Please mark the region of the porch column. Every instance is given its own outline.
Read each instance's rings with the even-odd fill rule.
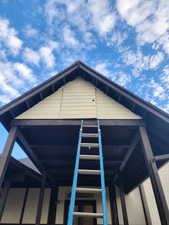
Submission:
[[[17,131],[17,127],[12,126],[9,132],[9,134],[7,140],[2,153],[0,160],[0,188],[1,188],[3,183],[6,172],[9,162],[11,155],[11,154],[14,144],[16,137]]]
[[[1,200],[0,209],[0,221],[1,221],[4,210],[6,203],[8,195],[8,194],[11,184],[9,180],[8,181],[7,180],[1,189],[0,196]]]
[[[41,183],[41,187],[39,195],[38,205],[36,219],[36,225],[40,225],[41,218],[42,212],[43,203],[44,197],[45,187],[46,179],[46,175],[43,175]]]
[[[119,188],[120,197],[122,210],[123,219],[124,225],[129,225],[127,211],[125,198],[125,194],[122,188]]]
[[[139,190],[142,203],[144,213],[146,224],[147,225],[152,225],[150,214],[146,198],[144,188],[142,184],[141,184],[137,187],[139,187]]]
[[[118,214],[117,206],[116,201],[116,195],[115,186],[111,186],[109,187],[110,195],[110,199],[111,213],[112,221],[112,225],[119,225]]]
[[[142,147],[144,156],[151,182],[153,190],[155,197],[158,210],[160,216],[161,224],[164,225],[169,225],[169,213],[167,204],[164,193],[161,183],[156,163],[154,159],[153,153],[148,136],[146,129],[144,126],[140,126],[139,128],[139,132],[140,134]]]

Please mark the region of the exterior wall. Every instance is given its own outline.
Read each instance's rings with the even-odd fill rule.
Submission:
[[[160,218],[159,220],[159,215],[156,204],[154,194],[152,189],[152,185],[151,184],[150,179],[147,179],[143,184],[146,196],[148,206],[149,206],[150,215],[152,222],[152,224],[157,225],[161,225]],[[162,185],[166,199],[169,208],[169,175],[169,163],[166,163],[163,167],[159,169],[159,173]]]
[[[13,188],[9,190],[9,191],[6,204],[4,210],[0,223],[3,224],[9,224],[7,223],[16,224],[20,224],[21,213],[23,206],[24,199],[25,193],[25,189],[23,188]],[[38,203],[39,191],[41,189],[35,188],[30,188],[28,192],[28,194],[24,212],[23,217],[22,224],[35,224],[36,215]],[[46,189],[45,192],[44,198],[42,211],[41,224],[47,224],[49,205],[50,193],[50,189]]]
[[[140,117],[129,110],[96,88],[90,83],[82,79],[78,78],[73,81],[68,83],[58,90],[53,94],[49,96],[36,105],[17,117],[17,119],[52,119],[83,118],[87,118],[110,119],[140,119]]]
[[[126,195],[125,196],[126,205],[128,218],[129,225],[146,225],[145,217],[144,214],[143,207],[140,195],[139,189],[137,188],[133,190],[133,191]],[[122,210],[120,198],[118,188],[116,188],[116,196],[117,208],[118,212],[119,224],[122,225],[124,224]]]
[[[70,199],[66,196],[71,192],[71,187],[60,187],[59,190],[58,194],[58,198],[56,212],[56,218],[55,223],[58,224],[63,224],[64,222],[64,217],[65,201]],[[94,194],[93,198],[89,197],[90,198],[75,198],[78,200],[96,200],[96,210],[97,212],[101,212],[101,195],[99,194]],[[112,224],[111,217],[110,200],[109,192],[107,188],[107,200],[108,218],[108,224],[110,225]],[[97,223],[98,225],[101,224],[101,225],[103,224],[103,220],[101,219],[97,219]]]

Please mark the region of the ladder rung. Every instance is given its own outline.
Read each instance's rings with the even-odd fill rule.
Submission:
[[[82,137],[94,138],[97,138],[98,137],[98,133],[84,133],[83,132]]]
[[[84,129],[85,127],[89,128],[87,127],[96,128],[99,126],[95,124],[85,124],[83,125]]]
[[[91,217],[102,218],[103,216],[103,214],[101,213],[95,213],[81,212],[74,212],[74,216],[79,217]]]
[[[99,175],[100,174],[100,170],[92,170],[82,169],[77,170],[79,171],[79,174],[90,175]]]
[[[76,188],[77,193],[78,192],[85,193],[95,193],[102,192],[102,189],[94,188]]]
[[[91,160],[99,160],[100,158],[100,156],[98,155],[80,155],[80,159]]]
[[[99,146],[98,143],[81,143],[81,147],[87,147],[91,148],[94,147],[98,147]]]

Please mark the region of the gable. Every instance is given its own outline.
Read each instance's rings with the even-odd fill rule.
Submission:
[[[132,112],[128,109],[114,100],[110,97],[106,95],[92,84],[80,78],[76,78],[76,79],[66,84],[59,89],[54,93],[47,97],[43,100],[17,117],[17,119],[66,119],[87,118],[110,119],[140,119],[141,117]]]

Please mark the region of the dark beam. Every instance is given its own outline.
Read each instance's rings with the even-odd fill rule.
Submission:
[[[118,174],[116,174],[113,180],[113,182],[117,182],[115,181],[117,180],[124,169],[126,167],[127,163],[129,160],[137,145],[139,141],[139,136],[137,133],[136,135],[133,139],[127,153],[126,154],[123,161],[122,162],[120,166]]]
[[[155,156],[154,159],[155,161],[168,160],[169,160],[169,154],[162,154],[164,155]]]
[[[18,129],[18,137],[23,146],[23,149],[28,156],[30,158],[37,168],[42,174],[46,174],[45,170],[43,166],[39,160],[37,158],[35,154],[30,147],[28,143],[20,131]],[[52,178],[48,176],[48,177],[50,181],[54,180]]]
[[[10,187],[11,183],[8,179],[4,184],[3,188],[1,188],[0,196],[1,200],[0,209],[0,221],[1,221],[5,207],[8,195],[8,194]]]
[[[15,119],[12,121],[12,125],[19,126],[56,126],[80,126],[81,120],[70,120],[52,119]],[[103,126],[138,126],[143,124],[143,122],[140,118],[140,120],[128,119],[122,119],[124,120],[118,119],[110,119],[106,120],[102,119],[98,121],[100,121],[100,125]],[[90,124],[90,121],[89,122]]]
[[[56,188],[52,188],[51,191],[50,204],[49,209],[48,220],[48,224],[55,224],[56,210],[57,205],[58,201],[57,203],[58,195],[58,187],[54,187]]]
[[[110,199],[111,213],[112,221],[112,225],[119,225],[118,213],[116,200],[116,196],[115,187],[113,186],[109,188],[110,194]]]
[[[128,219],[127,210],[126,204],[124,191],[120,188],[119,189],[120,196],[122,211],[124,225],[129,225]]]
[[[42,212],[43,203],[45,190],[46,176],[44,175],[42,179],[40,191],[39,196],[37,211],[36,220],[36,225],[40,225],[41,218]]]
[[[20,224],[22,224],[22,222],[24,214],[26,203],[27,201],[29,188],[26,188],[25,192],[24,197],[22,208],[20,218]]]
[[[148,206],[147,201],[145,194],[144,188],[143,185],[139,185],[138,188],[139,186],[139,190],[142,203],[144,213],[146,224],[147,225],[152,225],[150,214]]]
[[[12,127],[9,132],[9,134],[5,145],[2,153],[0,157],[0,187],[2,187],[2,186],[6,172],[9,162],[9,161],[11,157],[11,153],[13,148],[17,133],[17,127]]]
[[[162,186],[158,172],[157,166],[155,161],[154,160],[153,151],[152,151],[150,143],[147,132],[145,128],[146,127],[139,127],[140,136],[141,140],[142,147],[145,160],[148,171],[152,185],[153,190],[155,197],[158,210],[161,222],[162,225],[169,225],[169,213],[167,204],[166,200]]]
[[[23,145],[24,148],[23,149],[28,156],[32,161],[41,173],[44,173],[45,171],[43,167],[32,150],[29,145],[28,143],[20,131],[18,131],[18,135],[17,135],[19,139]]]

